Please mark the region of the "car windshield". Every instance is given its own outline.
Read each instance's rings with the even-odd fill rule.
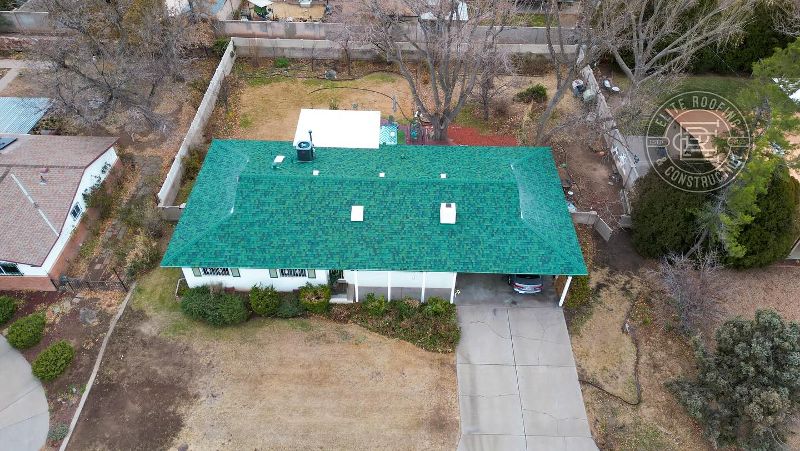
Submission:
[[[541,277],[538,275],[524,274],[523,274],[516,276],[520,279],[535,281],[538,281]]]

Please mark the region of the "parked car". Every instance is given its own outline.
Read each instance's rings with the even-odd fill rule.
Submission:
[[[522,294],[534,294],[542,292],[543,283],[543,279],[540,275],[532,274],[514,274],[508,276],[508,283],[511,285],[515,292]]]

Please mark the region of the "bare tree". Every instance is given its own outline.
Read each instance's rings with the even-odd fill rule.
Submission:
[[[161,0],[41,0],[54,22],[68,33],[55,45],[35,47],[36,57],[45,63],[38,73],[39,79],[51,92],[55,108],[78,123],[90,126],[107,126],[115,122],[128,133],[150,128],[164,130],[167,122],[156,110],[160,100],[170,87],[170,82],[183,80],[186,67],[185,50],[193,40],[187,17],[170,13]]]
[[[534,145],[541,145],[550,140],[554,134],[585,119],[585,113],[562,120],[558,125],[550,123],[556,108],[571,87],[573,81],[581,78],[581,71],[586,67],[596,62],[602,54],[604,38],[593,25],[592,20],[600,7],[600,0],[580,0],[577,5],[581,13],[576,24],[572,26],[563,22],[560,13],[558,0],[543,0],[542,6],[546,16],[546,28],[547,46],[556,81],[556,91],[550,96],[544,111],[539,115],[533,137]]]
[[[605,47],[613,57],[615,61],[632,83],[629,93],[635,93],[638,87],[649,80],[681,72],[687,66],[698,51],[710,45],[720,46],[737,37],[741,32],[742,26],[749,18],[757,0],[604,0],[602,8],[598,10],[597,25],[602,31]]]
[[[682,332],[687,335],[696,335],[703,331],[705,327],[721,314],[718,303],[724,294],[724,286],[720,281],[718,274],[720,267],[715,253],[707,253],[692,259],[684,255],[670,255],[664,258],[659,266],[659,274],[661,282],[667,294],[675,303],[679,319],[679,326]]]
[[[351,17],[358,22],[359,41],[369,44],[389,61],[395,63],[410,87],[411,93],[420,113],[432,123],[434,140],[446,141],[448,127],[461,110],[485,71],[485,56],[496,49],[497,39],[513,10],[513,2],[508,0],[473,0],[466,2],[459,0],[397,0],[390,2],[379,0],[352,0],[354,11]],[[407,22],[407,17],[415,17],[411,23]]]
[[[353,9],[342,5],[334,5],[333,11],[330,16],[330,21],[335,23],[339,27],[332,33],[331,40],[339,45],[342,51],[348,76],[352,77],[352,63],[351,52],[352,48],[360,36],[358,23],[352,19]]]
[[[489,120],[491,106],[494,101],[508,89],[507,83],[502,82],[499,76],[506,75],[510,75],[514,73],[514,68],[507,54],[496,49],[487,53],[484,57],[483,65],[486,69],[481,73],[473,92],[473,98],[477,101],[481,108],[484,121]]]

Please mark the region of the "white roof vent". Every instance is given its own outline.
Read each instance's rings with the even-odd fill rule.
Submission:
[[[380,172],[378,176],[381,178],[384,178],[385,177],[385,173],[384,172]]]
[[[440,176],[441,179],[445,179],[447,178],[447,174],[445,173],[441,173]]]
[[[354,222],[363,222],[364,214],[364,206],[358,205],[353,205],[351,208],[351,221]]]
[[[285,158],[285,156],[283,155],[277,155],[274,159],[272,164],[272,168],[274,169],[278,168],[279,165],[284,162]]]
[[[456,203],[441,203],[440,208],[440,224],[456,224]]]
[[[319,170],[315,169],[311,171],[313,176],[318,176],[320,172]]]

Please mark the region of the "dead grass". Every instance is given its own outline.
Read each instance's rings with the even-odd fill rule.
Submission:
[[[684,339],[676,334],[669,325],[671,314],[663,300],[652,295],[643,278],[635,274],[621,273],[603,267],[592,270],[591,286],[597,290],[597,300],[592,315],[572,338],[573,349],[581,378],[598,384],[609,392],[635,404],[636,396],[634,377],[635,349],[631,336],[623,332],[625,314],[632,303],[636,301],[631,320],[640,348],[639,380],[642,391],[641,404],[632,406],[586,384],[582,384],[582,390],[594,438],[601,449],[634,450],[663,450],[708,449],[709,445],[703,438],[695,423],[690,419],[671,393],[664,387],[664,383],[692,372],[692,354]]]
[[[185,382],[197,398],[181,409],[182,425],[172,445],[188,444],[190,449],[454,449],[458,440],[459,425],[454,356],[426,352],[408,343],[383,337],[351,324],[340,324],[317,318],[287,320],[255,318],[238,327],[218,329],[184,319],[172,294],[179,271],[159,269],[142,279],[132,302],[135,309],[145,312],[149,319],[139,325],[138,330],[165,337],[191,349],[193,355],[201,356]]]

